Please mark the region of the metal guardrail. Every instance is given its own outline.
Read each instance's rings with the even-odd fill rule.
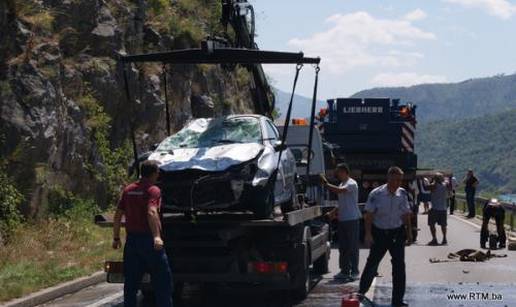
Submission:
[[[505,224],[508,225],[510,230],[514,231],[516,227],[516,204],[514,203],[500,202],[506,211],[505,218]],[[483,210],[484,204],[490,200],[490,199],[482,197],[475,197],[475,212],[477,216],[482,217],[483,215]],[[467,210],[466,196],[463,194],[456,194],[456,208],[464,212]]]

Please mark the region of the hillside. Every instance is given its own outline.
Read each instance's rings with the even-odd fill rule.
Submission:
[[[311,113],[312,98],[310,98],[296,94],[294,97],[294,101],[292,111],[292,118],[309,118]],[[275,88],[276,108],[280,114],[280,118],[284,118],[286,114],[291,94],[280,90]],[[316,105],[316,115],[320,109],[326,107],[326,104],[324,100],[319,99]]]
[[[467,80],[459,83],[447,84],[428,84],[409,87],[385,88],[377,88],[361,91],[351,97],[384,97],[401,98],[403,101],[415,103],[418,107],[418,118],[420,122],[425,122],[444,119],[456,119],[471,118],[505,111],[516,107],[516,74],[512,75],[501,75],[492,77]]]
[[[454,122],[442,121],[420,124],[417,129],[416,142],[416,150],[419,156],[420,166],[425,167],[448,168],[453,170],[460,181],[468,168],[474,168],[481,182],[481,191],[498,191],[508,193],[516,193],[516,139],[514,135],[516,131],[516,110],[488,115]]]

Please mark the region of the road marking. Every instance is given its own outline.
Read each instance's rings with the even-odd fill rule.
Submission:
[[[371,299],[370,300],[374,302],[375,300],[376,285],[377,281],[377,277],[374,277],[374,278],[369,289],[367,293],[365,293],[365,297],[366,296]]]
[[[455,219],[467,224],[468,224],[478,229],[481,229],[481,226],[472,222],[465,220],[461,218],[457,217],[453,215],[449,215]]]
[[[123,292],[118,292],[114,294],[104,298],[102,300],[98,301],[97,302],[86,306],[87,307],[99,307],[103,305],[107,304],[113,301],[123,297]]]

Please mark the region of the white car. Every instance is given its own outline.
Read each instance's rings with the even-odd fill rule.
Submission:
[[[294,208],[296,201],[295,187],[296,171],[296,161],[291,151],[281,143],[278,130],[269,118],[258,115],[232,115],[218,118],[204,118],[192,120],[180,131],[161,142],[147,159],[160,161],[160,175],[159,184],[162,190],[163,207],[169,210],[185,212],[198,211],[252,211],[258,218],[270,217],[275,205],[285,205],[285,208]],[[278,169],[279,154],[282,150],[281,159]]]

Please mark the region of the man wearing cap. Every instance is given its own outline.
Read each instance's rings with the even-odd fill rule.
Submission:
[[[373,190],[369,196],[365,208],[364,220],[365,226],[365,244],[370,246],[370,252],[360,280],[359,293],[364,294],[368,291],[375,276],[379,264],[388,250],[391,256],[393,286],[392,295],[392,306],[409,306],[403,300],[406,284],[405,261],[405,245],[406,241],[411,242],[412,240],[410,221],[411,210],[408,201],[407,193],[401,186],[404,173],[399,167],[392,167],[388,170],[387,179],[387,183]],[[404,225],[408,225],[406,230]]]
[[[447,199],[448,193],[447,188],[444,182],[444,178],[443,174],[438,172],[434,177],[432,182],[428,185],[424,187],[431,191],[431,208],[428,214],[428,225],[430,228],[432,239],[427,245],[433,246],[438,245],[436,234],[436,229],[435,225],[437,224],[441,226],[443,236],[442,245],[446,245],[447,243],[446,235],[447,227]]]
[[[172,307],[172,284],[170,268],[167,257],[163,247],[163,241],[161,237],[161,225],[159,214],[161,203],[161,191],[155,184],[159,175],[158,161],[147,160],[141,164],[141,179],[127,186],[123,192],[114,216],[113,237],[113,249],[121,248],[120,233],[121,217],[125,216],[125,225],[127,237],[124,249],[124,307],[137,307],[137,293],[140,287],[142,278],[145,272],[150,273],[152,286],[155,293],[157,307]]]
[[[492,199],[484,205],[483,212],[483,220],[480,237],[480,242],[481,248],[486,248],[486,243],[488,239],[489,235],[488,227],[490,218],[492,217],[495,219],[498,236],[499,248],[505,248],[506,244],[506,235],[504,227],[505,214],[505,210],[500,202],[496,199]]]

